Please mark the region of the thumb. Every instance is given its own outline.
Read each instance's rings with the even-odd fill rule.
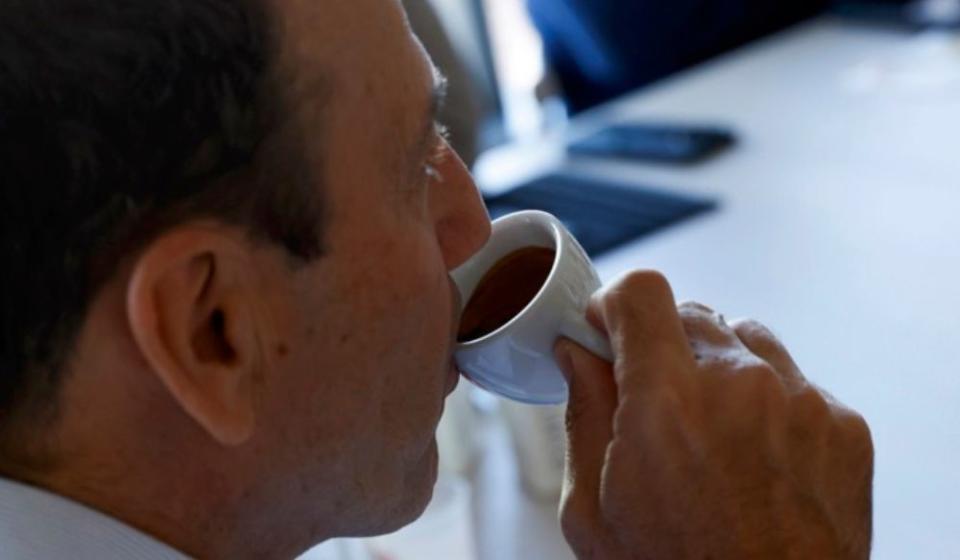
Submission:
[[[612,422],[617,405],[617,387],[614,380],[612,365],[575,343],[567,339],[562,339],[554,346],[557,362],[567,379],[569,387],[569,398],[566,414],[566,424],[568,441],[563,496],[563,515],[569,521],[578,520],[579,529],[589,531],[591,523],[600,521],[599,501],[601,477],[607,448],[612,438],[613,432]],[[572,528],[565,525],[565,532]]]

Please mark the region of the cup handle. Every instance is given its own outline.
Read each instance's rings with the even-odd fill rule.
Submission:
[[[613,364],[614,356],[608,338],[589,323],[586,319],[584,312],[580,311],[571,311],[566,316],[559,329],[560,334],[580,344],[593,353],[607,361]]]

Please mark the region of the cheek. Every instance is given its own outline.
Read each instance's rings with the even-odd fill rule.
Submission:
[[[268,401],[270,424],[263,427],[273,467],[283,464],[326,487],[357,490],[355,484],[378,496],[408,496],[418,488],[429,488],[434,434],[442,409],[452,331],[451,287],[436,242],[423,227],[392,231],[361,245],[341,243],[342,251],[332,253],[298,277],[294,290],[282,290],[286,315],[277,318],[285,327],[284,345]],[[418,484],[410,478],[424,476]]]
[[[424,409],[427,403],[441,401],[453,327],[451,288],[436,241],[418,229],[394,236],[398,240],[381,244],[378,251],[365,251],[367,266],[356,266],[355,273],[346,277],[337,302],[336,322],[329,325],[335,347],[331,349],[341,367],[334,369],[351,372],[350,391],[365,391],[370,398],[391,404],[398,401]],[[390,414],[402,414],[402,409]]]
[[[406,402],[406,407],[419,409],[424,412],[432,411],[441,403],[452,339],[453,319],[451,288],[446,270],[434,239],[432,245],[422,244],[396,253],[390,260],[388,290],[390,296],[381,303],[373,320],[383,325],[382,336],[385,361],[382,372],[387,398]]]
[[[438,367],[443,367],[450,349],[453,316],[451,290],[446,271],[438,252],[421,251],[417,253],[409,253],[417,258],[396,259],[390,283],[391,296],[381,309],[379,315],[383,324],[388,325],[391,332],[383,334],[392,338],[391,348],[397,351],[396,362],[418,370],[406,372],[414,378],[436,380]]]

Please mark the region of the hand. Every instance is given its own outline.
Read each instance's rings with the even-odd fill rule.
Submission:
[[[580,559],[839,559],[868,559],[870,546],[873,451],[869,430],[863,418],[808,382],[778,340],[762,325],[748,320],[727,325],[721,316],[699,303],[676,306],[668,282],[656,272],[633,272],[593,298],[588,315],[594,324],[608,333],[617,360],[612,366],[569,340],[558,342],[556,355],[570,382],[567,422],[569,440],[567,466],[560,516],[564,535]]]

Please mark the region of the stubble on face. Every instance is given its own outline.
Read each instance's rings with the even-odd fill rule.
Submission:
[[[286,304],[286,354],[277,362],[281,383],[269,412],[277,421],[273,435],[282,434],[282,449],[275,450],[276,464],[283,463],[292,475],[283,489],[306,515],[335,517],[336,534],[373,534],[395,529],[416,517],[427,504],[436,475],[435,430],[441,414],[458,308],[424,194],[407,191],[406,156],[417,135],[431,95],[432,69],[406,27],[399,5],[391,0],[364,0],[316,2],[293,0],[282,3],[287,44],[282,50],[303,77],[293,84],[305,137],[324,154],[322,189],[329,208],[326,243],[328,254],[298,272]],[[331,94],[319,117],[307,86],[321,74]],[[406,203],[398,204],[398,192],[404,192]]]

